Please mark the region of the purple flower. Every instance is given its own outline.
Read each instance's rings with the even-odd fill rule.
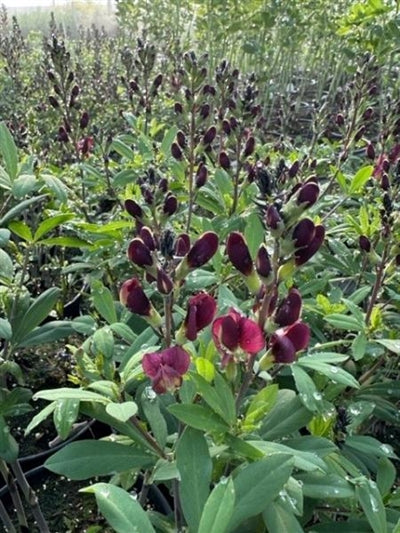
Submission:
[[[212,328],[212,334],[214,342],[218,350],[222,355],[222,365],[224,366],[234,359],[234,356],[243,352],[247,355],[258,353],[265,345],[265,341],[263,333],[258,324],[242,315],[234,309],[230,309],[228,314],[214,320]]]
[[[198,333],[213,321],[216,311],[216,302],[214,298],[205,292],[202,292],[190,298],[188,302],[188,308],[184,323],[185,335],[188,340],[192,341],[196,340]]]
[[[152,379],[152,388],[156,393],[161,394],[169,391],[173,391],[180,387],[182,383],[182,376],[188,371],[190,364],[190,356],[181,346],[174,346],[161,351],[145,354],[142,361],[143,372]]]
[[[287,327],[279,329],[271,336],[270,345],[272,354],[276,363],[287,364],[293,363],[296,359],[296,353],[299,351],[304,349],[308,346],[310,338],[310,331],[308,326],[304,322],[298,321]]]
[[[238,232],[232,232],[228,237],[226,244],[226,251],[230,260],[235,268],[245,276],[249,276],[253,271],[253,262],[247,245],[243,235]]]
[[[299,291],[292,287],[289,291],[288,296],[282,300],[276,312],[274,321],[278,326],[283,327],[288,326],[298,321],[301,313],[302,299]]]
[[[190,249],[187,255],[187,261],[188,265],[191,269],[198,268],[202,266],[206,263],[213,257],[216,252],[218,248],[218,237],[216,233],[209,231],[200,236]]]
[[[135,238],[129,244],[127,253],[129,260],[138,266],[144,268],[147,266],[153,266],[153,259],[151,253],[149,249],[146,245],[141,238]]]
[[[146,316],[149,317],[151,312],[151,303],[150,301],[144,292],[142,287],[140,283],[135,277],[131,279],[126,281],[122,285],[120,291],[120,302],[125,306],[132,312],[142,316]]]
[[[315,228],[315,232],[313,237],[311,241],[304,247],[296,250],[295,255],[295,265],[299,266],[305,263],[318,251],[322,244],[324,240],[325,234],[325,228],[321,225],[317,225]]]
[[[255,260],[256,270],[258,275],[264,284],[268,285],[272,282],[273,276],[272,268],[270,259],[268,251],[266,245],[262,244],[259,249]]]

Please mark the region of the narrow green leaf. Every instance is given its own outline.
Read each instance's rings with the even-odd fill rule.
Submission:
[[[57,389],[45,390],[39,391],[34,394],[33,399],[43,399],[51,401],[62,400],[68,399],[75,400],[94,402],[98,402],[106,404],[110,402],[109,398],[105,397],[101,395],[84,389],[76,388],[77,389],[69,388],[65,388],[61,387]]]
[[[305,408],[299,398],[291,391],[283,389],[279,391],[277,401],[274,407],[266,416],[260,429],[261,436],[266,440],[275,440],[284,437],[290,436],[295,432],[309,423],[313,416],[312,412]]]
[[[36,415],[34,416],[26,428],[24,434],[27,435],[36,427],[42,422],[51,414],[52,414],[56,407],[57,403],[58,402],[54,401],[48,405],[43,409]]]
[[[318,473],[314,472],[308,472],[310,473],[296,475],[296,477],[303,485],[303,492],[304,496],[315,499],[324,499],[328,498],[332,499],[353,498],[354,496],[354,490],[351,484],[343,478],[335,474]]]
[[[11,232],[6,228],[0,228],[0,248],[3,247],[9,243]]]
[[[18,152],[13,138],[5,123],[6,122],[0,122],[0,151],[4,161],[6,170],[12,181],[14,181],[17,175],[18,169]]]
[[[209,495],[211,481],[212,463],[209,453],[207,442],[202,432],[187,426],[178,442],[176,452],[176,462],[180,477],[179,494],[184,515],[191,531],[197,532],[203,509]]]
[[[4,280],[11,281],[14,275],[14,266],[12,261],[9,255],[2,249],[0,249],[0,281],[3,277]]]
[[[75,422],[78,416],[79,412],[79,407],[80,403],[79,400],[73,399],[66,399],[62,400],[57,400],[53,415],[53,419],[57,432],[61,439],[65,440],[69,436],[72,426]]]
[[[116,533],[156,533],[146,513],[135,499],[127,492],[121,488],[114,485],[103,483],[98,483],[81,490],[81,492],[91,492],[95,494],[96,500],[100,511]]]
[[[359,169],[353,178],[349,190],[350,194],[357,192],[359,192],[372,175],[373,169],[373,165],[369,165]]]
[[[24,174],[15,179],[12,185],[12,193],[15,198],[20,199],[29,194],[35,189],[37,182],[36,176],[29,174]]]
[[[24,222],[20,221],[12,221],[8,226],[11,231],[24,240],[28,242],[32,242],[33,241],[33,237],[30,229]]]
[[[294,460],[290,455],[282,454],[277,454],[247,465],[243,470],[242,469],[234,480],[234,484],[236,496],[235,508],[230,523],[230,529],[236,527],[245,520],[264,511],[269,503],[277,496],[284,485],[288,480],[293,468]]]
[[[52,309],[53,309],[59,297],[60,289],[53,287],[48,289],[35,299],[17,325],[13,326],[13,342],[17,344],[47,317]]]
[[[37,244],[42,244],[50,246],[57,246],[75,248],[82,248],[93,247],[92,243],[89,242],[77,237],[71,236],[62,236],[58,237],[52,237],[39,240]]]
[[[374,341],[382,345],[392,352],[396,354],[396,355],[400,355],[400,340],[388,339],[377,339]]]
[[[360,386],[356,379],[349,373],[340,367],[321,362],[310,357],[304,357],[297,360],[297,365],[314,370],[326,376],[330,379],[338,383],[355,388],[359,388]]]
[[[360,505],[362,508],[374,533],[387,533],[386,511],[382,499],[381,495],[375,482],[365,479],[356,485],[356,495]]]
[[[235,493],[234,484],[231,478],[226,478],[228,479],[221,480],[214,488],[206,501],[200,521],[198,533],[226,533],[234,509],[235,499]]]
[[[71,335],[74,331],[71,322],[65,320],[63,321],[52,321],[48,322],[43,325],[36,328],[25,336],[18,344],[21,347],[26,347],[35,346],[42,344],[51,343]]]
[[[174,141],[176,134],[178,130],[177,126],[174,125],[169,129],[166,132],[160,147],[160,150],[164,156],[166,158],[170,157],[170,154],[171,146]]]
[[[100,315],[110,324],[112,324],[118,321],[113,297],[111,291],[107,288],[99,281],[95,281],[91,287],[91,293],[93,304]]]
[[[208,407],[199,405],[181,404],[173,404],[168,407],[169,411],[180,420],[191,427],[208,432],[225,432],[229,430],[229,426],[217,415]]]
[[[314,382],[310,376],[296,363],[291,366],[291,371],[296,384],[296,387],[299,393],[299,397],[306,408],[314,412],[318,412],[322,407],[322,402],[323,398],[322,394],[318,391]]]
[[[22,201],[8,211],[0,220],[0,226],[4,226],[8,221],[13,219],[20,215],[26,209],[31,205],[39,202],[48,196],[44,193],[43,195],[35,196]]]
[[[277,399],[279,387],[276,383],[262,388],[252,399],[248,408],[243,424],[243,429],[246,429],[246,426],[252,427],[255,424],[261,421],[264,417],[273,407]]]
[[[264,241],[265,237],[265,228],[261,222],[259,215],[254,211],[247,219],[244,234],[250,253],[251,257],[255,258],[258,250],[260,246]]]
[[[67,186],[58,178],[54,176],[50,175],[42,175],[41,177],[45,183],[47,187],[55,196],[61,203],[66,203],[68,199],[68,194],[69,190]]]
[[[7,462],[12,462],[17,460],[18,454],[19,449],[18,444],[15,439],[12,435],[5,419],[3,416],[0,416],[0,458]]]
[[[379,491],[382,497],[384,497],[389,494],[395,482],[397,473],[394,465],[389,459],[385,457],[381,457],[378,463],[378,467],[377,476],[376,480]]]
[[[94,476],[105,475],[115,472],[122,472],[134,468],[139,468],[151,466],[155,463],[155,457],[147,453],[142,449],[114,442],[98,440],[82,440],[70,443],[50,457],[45,463],[45,467],[54,472],[74,480],[79,480],[88,479]]]
[[[350,316],[338,314],[333,313],[323,318],[327,321],[327,322],[333,326],[338,329],[342,329],[350,331],[354,331],[358,332],[362,331],[364,327],[364,323],[359,320],[353,316]]]
[[[0,339],[10,340],[12,336],[12,330],[11,325],[8,320],[1,318],[0,319]]]
[[[134,152],[129,146],[119,139],[114,139],[111,144],[109,150],[109,152],[114,151],[116,152],[127,159],[133,161],[134,159]]]
[[[304,531],[293,513],[286,508],[280,501],[272,501],[267,507],[263,513],[263,519],[265,524],[268,529],[268,533],[304,533]]]
[[[64,213],[66,214],[61,214],[48,218],[41,222],[36,231],[34,235],[34,240],[37,241],[44,235],[50,231],[57,227],[64,222],[71,220],[75,216],[71,213]]]

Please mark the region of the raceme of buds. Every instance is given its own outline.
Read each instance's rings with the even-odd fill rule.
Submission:
[[[142,209],[137,202],[131,199],[127,199],[124,203],[124,206],[126,210],[133,218],[138,219],[142,218],[143,214],[143,210]]]
[[[142,360],[142,365],[144,373],[151,378],[153,390],[158,394],[162,394],[168,391],[173,391],[180,387],[182,383],[182,376],[188,371],[190,364],[190,355],[180,346],[174,346],[158,352],[145,354]]]
[[[281,327],[288,326],[298,321],[301,315],[302,301],[301,295],[297,289],[291,288],[289,291],[288,295],[280,304],[275,314],[274,320],[277,325]]]
[[[155,309],[146,295],[140,283],[136,278],[133,278],[124,282],[120,290],[120,302],[125,306],[133,313],[137,314],[143,317],[154,327],[158,327],[161,325],[162,321],[161,317]]]
[[[135,238],[129,244],[127,253],[129,260],[138,266],[144,268],[153,266],[154,262],[153,258],[149,249],[146,245],[141,238]]]
[[[234,309],[230,309],[228,314],[214,320],[212,328],[212,334],[215,345],[222,356],[221,364],[224,367],[237,356],[239,357],[243,354],[248,355],[254,355],[264,348],[265,344],[265,340],[262,330],[256,322],[242,315]]]
[[[190,298],[188,302],[188,309],[183,325],[184,334],[186,338],[191,341],[196,340],[198,333],[206,327],[213,321],[216,311],[217,306],[214,298],[205,292],[202,292]]]
[[[275,362],[281,364],[288,364],[293,363],[296,359],[296,353],[304,349],[308,346],[310,338],[310,331],[308,326],[304,322],[298,321],[287,327],[279,329],[271,336],[270,344],[271,352]]]
[[[321,225],[317,225],[315,228],[315,232],[313,237],[311,241],[304,247],[296,250],[294,257],[296,266],[299,266],[305,263],[318,251],[322,244],[324,240],[325,234],[325,228]]]

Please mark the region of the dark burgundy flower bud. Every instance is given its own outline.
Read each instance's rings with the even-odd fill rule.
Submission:
[[[299,170],[299,162],[298,160],[294,162],[289,169],[288,174],[289,178],[294,178],[298,172]]]
[[[298,222],[293,231],[292,235],[293,243],[296,248],[301,248],[309,244],[313,238],[315,233],[315,225],[310,219],[306,218]]]
[[[389,174],[383,173],[382,176],[380,184],[381,184],[381,188],[385,191],[388,191],[390,187],[390,183],[388,175]]]
[[[50,104],[53,108],[58,108],[59,106],[59,104],[57,100],[54,96],[50,95],[48,99]]]
[[[302,300],[300,293],[297,289],[291,288],[287,297],[283,299],[278,308],[275,314],[274,320],[277,325],[281,327],[289,326],[298,320],[301,314]]]
[[[197,170],[195,182],[197,188],[204,186],[207,181],[208,175],[208,170],[206,166],[202,163],[203,164],[200,164]]]
[[[132,92],[138,92],[139,88],[138,84],[136,80],[132,80],[129,82],[129,86]]]
[[[203,88],[203,93],[204,95],[209,94],[213,96],[215,96],[216,92],[215,88],[212,86],[208,84],[205,84]]]
[[[201,106],[199,110],[199,113],[203,120],[204,120],[209,116],[210,112],[210,105],[206,103]]]
[[[77,97],[79,95],[80,89],[78,85],[74,85],[71,91],[71,95],[74,97]]]
[[[228,155],[227,156],[226,152],[220,152],[219,157],[219,163],[221,167],[225,170],[229,170],[231,165],[230,162]]]
[[[56,84],[54,84],[53,88],[55,93],[59,96],[63,95],[62,94],[61,88]]]
[[[152,205],[154,201],[154,197],[153,193],[149,188],[145,187],[143,187],[142,190],[143,197],[145,201],[148,205]]]
[[[80,128],[83,129],[87,127],[89,122],[89,115],[86,111],[82,113],[80,120]]]
[[[161,192],[166,193],[168,190],[168,181],[166,178],[162,178],[159,182],[158,184],[158,188]]]
[[[202,292],[190,298],[188,302],[188,310],[183,325],[185,336],[188,340],[193,341],[197,339],[197,334],[203,329],[212,323],[215,315],[217,306],[214,298],[210,295],[204,292]]]
[[[60,126],[59,130],[58,131],[58,140],[61,142],[68,142],[69,140],[68,134],[63,126]]]
[[[174,251],[176,256],[181,257],[185,256],[188,253],[190,249],[190,239],[188,235],[184,233],[185,234],[180,234],[176,239],[174,247]]]
[[[308,182],[301,187],[298,193],[297,198],[297,205],[304,205],[304,207],[310,207],[315,204],[318,198],[319,194],[319,188],[318,184],[312,182]]]
[[[372,85],[369,89],[369,95],[372,96],[376,95],[378,93],[378,89],[376,85]]]
[[[213,257],[216,252],[218,248],[218,237],[216,233],[209,231],[200,236],[190,249],[187,255],[187,263],[190,269],[202,267],[206,263]]]
[[[363,137],[365,130],[366,129],[364,125],[362,126],[361,126],[355,134],[354,139],[356,141],[358,141]]]
[[[375,150],[373,144],[369,142],[366,149],[366,154],[369,159],[374,160],[375,158]]]
[[[154,80],[153,82],[153,86],[156,90],[157,89],[161,86],[163,79],[163,78],[162,74],[158,74]]]
[[[393,164],[398,158],[400,154],[400,144],[397,144],[390,150],[389,155],[389,162]]]
[[[388,159],[384,159],[382,162],[382,168],[383,172],[388,172],[390,168],[390,163]]]
[[[268,251],[266,245],[262,244],[259,249],[255,261],[256,271],[265,284],[269,284],[272,280],[272,268],[270,259]]]
[[[400,266],[400,254],[398,254],[395,256],[395,260],[396,266]]]
[[[247,139],[243,155],[244,157],[248,157],[249,156],[254,152],[255,146],[255,138],[252,136],[251,136]]]
[[[141,316],[150,316],[151,310],[151,305],[150,301],[144,292],[142,287],[139,281],[135,278],[133,278],[124,282],[120,290],[120,302],[125,306],[132,312],[137,314]]]
[[[236,118],[232,116],[230,119],[230,126],[232,130],[235,130],[238,126],[239,125],[237,120]]]
[[[142,209],[137,202],[131,199],[128,199],[124,201],[124,206],[127,212],[134,218],[142,218],[143,214],[143,210]]]
[[[372,108],[370,107],[368,107],[365,111],[363,115],[363,118],[366,120],[370,120],[373,116],[374,113]]]
[[[171,153],[174,158],[179,161],[180,160],[182,160],[183,156],[182,152],[179,146],[176,142],[173,142],[171,148]]]
[[[359,246],[362,251],[369,253],[371,250],[371,244],[369,239],[365,235],[361,235],[359,238]]]
[[[163,269],[159,268],[157,271],[157,287],[158,291],[162,294],[167,295],[171,293],[173,289],[173,283],[170,277]]]
[[[55,82],[56,81],[56,77],[53,71],[52,70],[48,70],[47,73],[48,78],[51,82]]]
[[[300,249],[296,250],[295,255],[295,265],[299,266],[305,263],[318,251],[322,244],[325,236],[325,228],[321,225],[317,225],[315,228],[314,238],[310,241],[308,245]]]
[[[186,138],[183,132],[182,131],[178,131],[176,136],[177,138],[177,142],[180,148],[184,149],[186,146]]]
[[[232,232],[228,237],[226,244],[226,251],[229,258],[235,268],[245,276],[249,276],[253,271],[253,263],[248,247],[242,234],[238,232]]]
[[[229,121],[225,119],[224,119],[222,123],[222,128],[225,134],[228,135],[231,133],[231,126]]]
[[[343,126],[345,122],[343,114],[339,113],[336,116],[336,124],[340,127],[342,127]]]
[[[304,349],[308,346],[310,338],[310,331],[308,326],[300,321],[286,327],[278,330],[272,335],[270,343],[272,354],[276,363],[283,364],[288,364],[293,363],[296,359],[296,352]]]
[[[71,71],[70,71],[67,78],[67,83],[70,84],[71,84],[74,79],[74,73]]]
[[[141,238],[135,238],[129,244],[127,253],[129,260],[138,266],[143,268],[147,266],[152,266],[154,262],[150,251]]]
[[[152,231],[149,227],[145,226],[143,226],[139,231],[139,236],[150,251],[154,251],[156,248],[156,241],[154,235]]]
[[[183,112],[183,107],[181,103],[177,102],[175,102],[174,106],[174,110],[176,114],[182,114]]]
[[[80,153],[84,155],[88,154],[93,148],[94,144],[94,142],[93,137],[84,137],[84,138],[78,141],[77,144],[77,148]]]
[[[214,140],[216,136],[217,131],[215,126],[211,126],[206,132],[204,135],[202,140],[203,144],[208,145],[210,145]]]
[[[177,198],[173,195],[168,195],[164,202],[163,209],[164,214],[168,216],[172,216],[176,211],[178,207],[178,203]]]
[[[272,230],[279,230],[282,228],[283,222],[281,217],[275,205],[269,205],[266,212],[265,218],[266,226]]]

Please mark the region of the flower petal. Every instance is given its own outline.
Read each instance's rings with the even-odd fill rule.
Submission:
[[[249,354],[255,354],[265,347],[265,341],[263,333],[261,329],[257,323],[250,319],[243,317],[242,316],[240,324],[240,336],[239,343],[242,350]]]
[[[144,355],[142,361],[142,367],[145,374],[151,378],[156,378],[161,366],[162,362],[162,358],[160,354],[162,352],[155,352],[153,353],[149,353]]]
[[[307,324],[299,321],[288,327],[285,331],[285,335],[292,343],[296,351],[296,352],[304,349],[308,346],[310,338],[310,330]]]
[[[178,346],[174,346],[166,349],[161,352],[160,353],[162,360],[162,364],[170,367],[176,371],[179,375],[183,375],[188,371],[190,364],[190,356],[182,347]]]
[[[284,334],[276,332],[271,339],[271,349],[274,359],[276,363],[286,364],[290,364],[296,360],[296,352],[295,348],[289,338],[287,338]]]

